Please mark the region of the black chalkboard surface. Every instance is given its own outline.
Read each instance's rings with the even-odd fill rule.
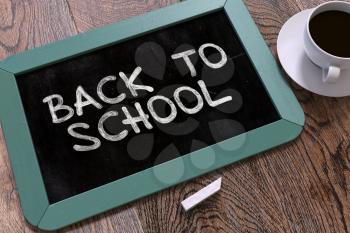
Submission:
[[[17,77],[17,81],[46,189],[50,203],[54,203],[146,169],[158,164],[243,133],[277,121],[280,117],[264,87],[257,73],[223,10],[210,14],[123,42],[29,72]],[[181,86],[185,86],[195,89],[203,98],[203,108],[194,114],[185,113],[175,104],[177,115],[172,122],[165,124],[158,123],[150,114],[147,108],[147,103],[150,98],[157,95],[167,97],[175,103],[174,91]],[[99,104],[91,104],[82,108],[83,113],[80,117],[76,113],[66,121],[54,124],[47,100],[43,102],[46,97],[57,94],[62,97],[64,105],[70,106],[75,112],[76,93],[79,86]],[[201,46],[209,43],[214,44],[223,49],[227,56],[227,61],[224,66],[214,69],[205,64],[198,51]],[[74,123],[86,123],[90,128],[74,128],[75,132],[97,138],[100,142],[99,147],[89,151],[78,151],[73,149],[74,145],[92,145],[92,141],[75,137],[68,133],[68,128]],[[126,118],[123,107],[134,117],[140,114],[135,108],[135,103],[139,103],[144,113],[149,115],[148,119],[152,130],[142,122],[135,123],[141,132],[136,133],[130,124],[123,124],[122,120]],[[121,71],[129,78],[136,68],[141,66],[142,70],[133,83],[153,87],[153,93],[146,90],[137,90],[137,97],[133,95],[119,75]],[[98,124],[101,116],[110,111],[117,111],[119,116],[110,116],[103,124],[105,132],[112,135],[127,131],[128,135],[120,141],[110,141],[103,138],[98,130]],[[215,107],[209,106],[197,81],[202,79],[213,100],[230,95],[233,99]],[[113,77],[102,88],[103,94],[110,99],[124,93],[125,97],[120,103],[110,104],[101,100],[97,93],[98,83],[107,76]],[[199,104],[194,93],[185,90],[179,95],[184,106],[190,109]],[[197,74],[194,78],[184,59],[173,59],[171,55],[190,50],[196,52],[189,56]],[[167,117],[172,111],[171,106],[160,100],[154,102],[154,111],[161,117]],[[213,47],[209,47],[202,51],[209,62],[216,63],[222,58],[218,50]],[[63,118],[69,111],[56,111],[58,118]],[[52,105],[58,105],[58,99],[52,98]]]

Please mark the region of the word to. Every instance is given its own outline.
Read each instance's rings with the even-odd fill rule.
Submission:
[[[118,111],[108,111],[101,116],[98,122],[97,129],[102,138],[114,142],[123,140],[130,133],[126,129],[116,134],[111,135],[105,130],[104,125],[105,121],[113,117],[121,119],[122,124],[130,126],[136,134],[140,133],[139,124],[143,124],[149,130],[154,128],[149,120],[151,114],[153,119],[161,124],[167,124],[173,121],[176,117],[178,113],[178,108],[185,113],[190,115],[198,113],[204,107],[204,100],[212,108],[232,100],[232,96],[228,96],[215,100],[211,97],[204,81],[200,80],[197,83],[201,93],[193,88],[188,86],[182,86],[176,89],[173,94],[174,100],[161,95],[155,95],[148,99],[147,104],[148,115],[138,101],[134,103],[135,108],[138,112],[138,116],[132,116],[127,107],[122,107],[123,116],[119,116]],[[53,124],[58,124],[70,120],[74,115],[81,116],[84,114],[84,108],[88,106],[92,106],[98,109],[102,109],[102,105],[99,101],[112,105],[121,103],[126,97],[126,93],[120,93],[114,98],[107,97],[103,92],[103,87],[117,81],[117,76],[110,75],[101,79],[97,86],[97,96],[100,98],[97,100],[87,93],[81,85],[76,88],[74,108],[64,104],[64,100],[62,96],[58,94],[49,95],[43,99],[43,103],[47,103]],[[211,43],[205,43],[198,49],[198,53],[205,65],[213,69],[218,69],[223,67],[227,62],[227,55],[221,47]],[[73,149],[80,152],[95,150],[101,146],[101,140],[96,137],[82,134],[77,132],[77,129],[90,129],[88,123],[78,122],[70,125],[67,130],[70,136],[81,140],[85,140],[88,145],[74,145]],[[138,92],[143,91],[151,93],[155,90],[152,86],[140,85],[134,83],[142,71],[142,67],[136,67],[129,77],[123,72],[119,72],[119,76],[123,81],[127,89],[134,98],[138,97]],[[196,54],[196,50],[191,49],[186,51],[171,55],[172,60],[181,59],[186,65],[189,70],[192,77],[197,77],[197,72],[189,56]],[[170,113],[166,116],[161,116],[154,110],[154,103],[157,101],[162,101],[170,107]],[[203,50],[210,47],[218,51],[221,56],[220,61],[214,63],[208,60]],[[189,92],[196,98],[197,102],[196,106],[192,107],[186,107],[181,98],[181,94],[185,92]],[[59,116],[56,114],[60,112]]]

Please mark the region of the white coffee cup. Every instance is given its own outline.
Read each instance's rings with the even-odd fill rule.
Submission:
[[[350,57],[341,57],[333,55],[327,52],[318,46],[313,39],[310,32],[309,27],[311,19],[317,15],[323,12],[335,10],[338,11],[342,11],[350,14],[350,3],[345,2],[341,1],[330,1],[322,4],[312,10],[308,18],[305,32],[304,37],[304,48],[307,55],[312,62],[323,69],[323,82],[329,83],[333,83],[337,81],[341,75],[342,70],[346,69],[350,69]],[[350,40],[349,45],[350,47]]]

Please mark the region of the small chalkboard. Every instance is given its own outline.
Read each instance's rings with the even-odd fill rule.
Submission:
[[[293,139],[300,133],[303,123],[302,111],[291,91],[284,82],[272,57],[243,4],[239,1],[203,0],[192,0],[93,31],[9,58],[0,64],[1,104],[1,117],[24,213],[29,222],[43,229],[55,229],[128,202],[244,158]]]

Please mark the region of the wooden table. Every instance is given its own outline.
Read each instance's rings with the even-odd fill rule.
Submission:
[[[90,219],[63,230],[63,232],[201,232],[330,232],[350,232],[350,98],[325,98],[310,93],[291,83],[293,89],[304,109],[306,116],[306,126],[300,137],[292,143],[274,149],[255,157],[232,165],[205,176],[169,189],[141,200]],[[176,0],[60,0],[0,0],[0,59],[10,55],[129,17],[177,2]],[[247,6],[274,54],[276,54],[276,38],[281,27],[288,18],[301,10],[313,7],[323,1],[317,0],[244,0]],[[36,230],[26,223],[20,210],[18,198],[9,162],[3,135],[0,134],[0,232],[35,232]],[[188,213],[183,211],[179,204],[182,199],[220,176],[224,177],[222,191],[199,207]]]

